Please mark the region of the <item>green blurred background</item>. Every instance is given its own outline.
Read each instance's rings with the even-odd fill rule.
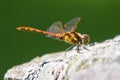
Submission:
[[[91,43],[97,41],[95,42],[100,42],[110,38],[112,38],[117,35],[120,34],[120,0],[58,0],[9,0],[0,0],[0,80],[4,79],[3,78],[4,73],[10,68],[15,65],[17,65],[28,61],[34,58],[34,57],[43,55],[43,54],[55,52],[59,51],[63,51],[70,46],[69,44],[53,39],[51,39],[40,34],[28,32],[18,31],[17,32],[16,27],[26,25],[24,26],[29,26],[40,29],[45,30],[54,22],[60,20],[64,23],[71,19],[75,17],[80,16],[82,19],[79,25],[78,24],[77,32],[89,34],[91,37]]]

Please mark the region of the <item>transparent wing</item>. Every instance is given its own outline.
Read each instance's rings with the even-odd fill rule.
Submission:
[[[58,33],[63,33],[64,32],[61,21],[58,21],[54,23],[47,29],[47,32]],[[47,35],[47,37],[52,37],[54,36]]]
[[[64,32],[61,21],[58,21],[54,23],[46,30],[49,32],[56,33],[60,33]]]
[[[75,29],[76,29],[79,22],[81,18],[79,17],[77,17],[69,21],[64,25],[64,29],[66,32],[75,31]]]

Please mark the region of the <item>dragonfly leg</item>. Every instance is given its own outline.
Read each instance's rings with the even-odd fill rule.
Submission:
[[[87,48],[84,46],[83,48],[87,50],[87,51],[91,51],[91,50]],[[95,53],[97,52],[93,51],[92,50],[93,54],[97,54]]]
[[[76,49],[77,53],[80,53],[80,48],[79,50],[80,45],[77,45]]]
[[[65,50],[65,58],[66,56],[67,51],[69,51],[70,50],[75,46],[73,45],[69,47]]]
[[[89,49],[84,46],[83,48],[89,51],[91,51]]]
[[[79,52],[80,54],[80,47],[79,49],[80,45],[78,45],[76,49],[78,54]],[[82,48],[88,51],[92,51],[90,50],[84,46],[82,46]]]
[[[69,47],[66,49],[66,52],[70,50],[75,46],[73,45]]]

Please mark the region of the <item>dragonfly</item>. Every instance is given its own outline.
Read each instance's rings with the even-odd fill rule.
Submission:
[[[80,22],[81,18],[80,17],[76,17],[71,20],[65,23],[64,26],[63,26],[61,21],[54,22],[46,31],[39,29],[34,28],[26,26],[17,27],[16,29],[22,31],[22,30],[24,31],[35,32],[43,34],[48,36],[49,37],[55,38],[59,40],[61,40],[70,44],[72,44],[72,46],[70,46],[70,47],[66,49],[66,51],[70,50],[75,46],[77,46],[76,49],[78,53],[80,49],[78,48],[83,44],[87,44],[90,40],[90,36],[87,34],[82,34],[75,31],[79,22]]]

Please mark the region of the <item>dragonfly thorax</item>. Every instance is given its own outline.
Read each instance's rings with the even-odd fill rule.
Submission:
[[[65,32],[61,38],[61,40],[62,40],[66,42],[74,45],[78,45],[85,44],[89,42],[89,36],[84,34],[82,36],[80,33],[74,32],[66,32],[66,34]]]

